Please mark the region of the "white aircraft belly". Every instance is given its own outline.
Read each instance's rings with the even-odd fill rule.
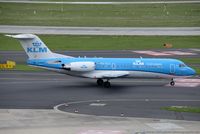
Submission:
[[[107,79],[122,78],[170,78],[179,78],[179,76],[170,75],[166,74],[158,73],[149,72],[137,71],[123,71],[107,70],[98,70],[87,72],[80,72],[68,71],[61,69],[56,69],[45,67],[35,66],[37,67],[46,69],[60,73],[61,73],[73,76],[79,77],[83,77],[96,79],[100,78],[104,79],[109,78]]]
[[[158,73],[147,72],[137,71],[120,71],[104,70],[102,71],[98,70],[94,70],[96,71],[86,72],[67,72],[68,75],[70,75],[82,77],[92,78],[96,79],[100,78],[104,79],[108,78],[112,79],[117,78],[176,78],[172,75],[170,75]]]
[[[165,74],[159,73],[148,72],[136,71],[91,71],[93,72],[89,72],[82,74],[83,77],[94,78],[167,78],[171,79],[172,78],[176,78],[177,76]]]

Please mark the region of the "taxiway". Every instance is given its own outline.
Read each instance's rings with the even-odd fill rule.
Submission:
[[[70,103],[69,107],[61,104],[58,108],[59,110],[74,113],[77,109],[81,114],[108,116],[120,116],[124,114],[123,116],[132,117],[164,118],[169,119],[192,120],[200,120],[197,114],[191,113],[180,113],[161,110],[162,107],[169,106],[200,106],[200,101],[199,97],[200,93],[199,87],[174,87],[168,86],[168,80],[136,80],[132,79],[128,80],[123,80],[119,79],[115,80],[111,80],[112,88],[108,88],[98,87],[95,80],[91,79],[87,79],[77,78],[60,74],[52,73],[44,71],[45,72],[25,72],[11,71],[9,72],[0,72],[0,83],[1,87],[0,94],[0,108],[15,109],[52,109],[59,104]],[[106,106],[92,106],[99,101]]]
[[[168,35],[173,36],[195,36],[200,35],[200,27],[65,27],[45,26],[24,26],[6,25],[0,25],[0,33],[13,33],[17,34],[18,33],[24,33],[43,34],[63,35],[159,35],[164,36]]]

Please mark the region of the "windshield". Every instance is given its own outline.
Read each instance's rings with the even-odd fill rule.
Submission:
[[[186,65],[184,64],[179,64],[179,67],[183,68],[181,67],[186,67]]]

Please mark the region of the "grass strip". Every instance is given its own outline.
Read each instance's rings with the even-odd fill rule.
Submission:
[[[62,26],[89,26],[112,27],[159,27],[163,26],[178,27],[196,27],[200,26],[200,4],[194,3],[196,4],[142,4],[112,5],[84,5],[50,4],[33,4],[11,3],[0,3],[0,24],[7,25],[31,25]]]
[[[191,67],[195,70],[197,75],[200,75],[200,58],[180,58],[178,59],[182,61]]]
[[[196,71],[196,75],[200,75],[200,67],[192,66],[191,67]]]
[[[162,49],[164,43],[169,43],[173,45],[173,48],[200,48],[199,41],[200,43],[200,36],[103,36],[79,35],[39,35],[39,36],[51,50],[64,50],[62,51],[69,50],[135,50],[139,49],[143,50],[148,49]],[[0,34],[0,50],[4,51],[7,50],[19,51],[23,50],[20,44],[17,40],[7,37],[6,37],[2,34]]]
[[[163,107],[160,109],[165,110],[177,112],[183,112],[196,113],[200,113],[200,107],[192,107],[188,106],[190,107],[186,106],[172,106],[168,107]]]
[[[183,61],[188,64],[200,64],[200,58],[178,58],[182,61]]]
[[[24,71],[44,71],[44,69],[34,67],[30,66],[29,66],[26,64],[16,64],[16,65],[13,69],[13,70]]]

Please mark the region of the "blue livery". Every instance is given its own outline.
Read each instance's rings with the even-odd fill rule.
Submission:
[[[158,58],[79,58],[59,54],[51,52],[45,44],[40,40],[38,36],[31,34],[21,34],[17,35],[5,35],[7,36],[15,38],[19,40],[22,46],[26,52],[29,58],[27,61],[27,64],[37,67],[48,69],[56,72],[78,77],[83,77],[88,78],[97,79],[97,84],[101,86],[102,85],[106,87],[110,87],[109,79],[124,78],[158,78],[171,79],[170,85],[171,83],[172,87],[175,83],[173,78],[185,77],[189,77],[195,75],[195,70],[185,64],[181,61],[176,59]]]

